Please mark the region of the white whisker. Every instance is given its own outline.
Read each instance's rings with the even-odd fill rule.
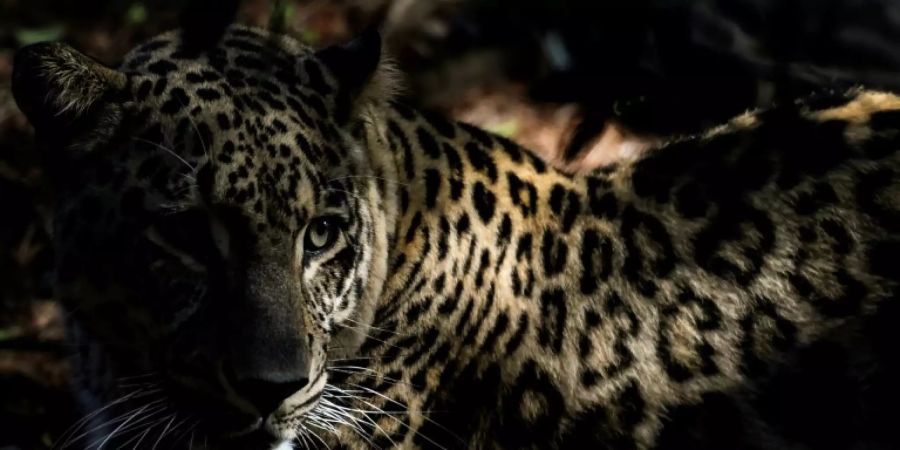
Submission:
[[[97,446],[97,450],[101,450],[109,441],[111,439],[125,426],[129,423],[136,417],[151,406],[148,404],[141,408],[136,412],[132,414],[123,422],[107,435],[105,439]],[[93,447],[93,443],[87,447],[88,448]]]
[[[142,138],[133,136],[131,139],[151,145],[168,153],[179,161],[188,168],[189,168],[192,174],[196,174],[196,168],[193,166],[176,152],[169,148],[158,143]]]

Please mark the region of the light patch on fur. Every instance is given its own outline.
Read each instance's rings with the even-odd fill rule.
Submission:
[[[759,121],[758,117],[754,114],[748,112],[734,118],[730,122],[733,126],[739,129],[750,129],[758,125]]]
[[[291,441],[287,440],[273,446],[271,450],[292,450],[295,448],[291,442]]]
[[[715,127],[702,134],[701,139],[709,139],[721,135],[744,130],[749,130],[755,127],[759,124],[759,120],[754,111],[749,111],[735,117],[723,124]]]
[[[810,117],[819,121],[841,120],[855,124],[863,123],[867,122],[871,114],[879,111],[892,110],[900,110],[900,97],[890,93],[874,91],[867,91],[861,93],[853,100],[841,106],[810,113]]]
[[[822,122],[834,120],[844,121],[848,123],[844,135],[850,145],[859,145],[872,137],[872,131],[868,125],[869,118],[874,113],[881,111],[900,110],[900,97],[890,93],[873,91],[866,91],[858,94],[855,99],[841,106],[807,113],[811,119]]]

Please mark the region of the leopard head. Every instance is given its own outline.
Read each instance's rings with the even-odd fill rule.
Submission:
[[[370,32],[347,44],[314,52],[292,39],[232,25],[216,46],[200,52],[187,49],[178,31],[159,36],[129,53],[118,69],[109,68],[60,43],[37,44],[20,50],[16,57],[13,90],[17,102],[35,128],[56,193],[54,240],[56,256],[56,293],[69,313],[78,373],[107,419],[92,435],[116,445],[131,444],[151,426],[194,426],[220,446],[247,447],[249,440],[276,443],[292,439],[328,390],[328,361],[354,354],[362,342],[384,279],[389,225],[379,187],[376,158],[383,134],[370,118],[385,100],[390,72],[382,59],[379,34]]]

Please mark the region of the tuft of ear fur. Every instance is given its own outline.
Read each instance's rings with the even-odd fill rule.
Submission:
[[[110,94],[124,91],[128,78],[122,73],[107,67],[62,43],[39,43],[24,47],[16,53],[12,81],[12,90],[17,104],[35,128],[46,128],[53,130],[59,126],[64,127],[85,114],[102,99]]]
[[[399,73],[391,58],[382,52],[382,38],[377,30],[373,26],[348,43],[329,47],[314,53],[317,58],[338,82],[338,105],[346,114],[337,113],[338,117],[351,115],[370,106],[386,102],[392,99],[400,90]]]
[[[395,63],[393,58],[388,54],[382,53],[379,63],[375,70],[364,87],[357,96],[357,104],[375,104],[390,101],[402,93],[402,74]]]

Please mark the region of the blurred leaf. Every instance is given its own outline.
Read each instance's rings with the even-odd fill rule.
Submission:
[[[320,38],[319,33],[314,30],[310,29],[305,29],[301,31],[300,38],[303,42],[309,45],[314,46],[319,42]]]
[[[37,28],[19,29],[15,31],[14,36],[19,45],[23,46],[46,41],[52,41],[59,40],[62,36],[65,28],[61,25],[52,25],[47,27]]]
[[[136,2],[131,5],[128,10],[126,14],[126,19],[130,24],[135,25],[144,23],[147,19],[147,10],[145,6],[140,2]]]
[[[11,327],[5,328],[0,329],[0,342],[6,341],[12,339],[19,337],[22,333],[21,327],[16,325],[12,325]]]
[[[517,133],[518,129],[518,125],[517,121],[513,119],[514,120],[509,120],[488,126],[485,128],[489,131],[507,138],[511,137]]]
[[[280,0],[276,0],[273,7],[270,19],[269,28],[271,31],[280,33],[286,31],[296,12],[296,8],[294,4]]]

